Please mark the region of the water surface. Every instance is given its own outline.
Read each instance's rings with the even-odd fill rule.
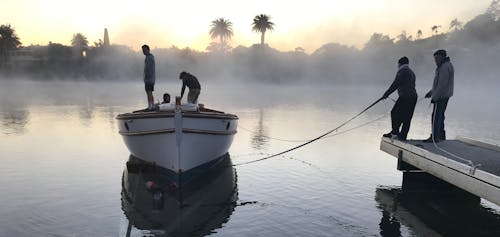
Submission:
[[[145,107],[146,99],[141,82],[40,82],[12,80],[0,82],[0,158],[0,236],[127,236],[160,236],[169,234],[169,218],[162,219],[155,210],[139,209],[143,216],[156,215],[160,220],[135,219],[123,201],[123,181],[125,165],[130,155],[118,133],[115,118],[117,114]],[[457,233],[473,233],[479,236],[499,236],[500,208],[482,199],[481,206],[449,213],[439,202],[407,200],[399,195],[402,175],[396,168],[396,159],[379,150],[380,135],[389,131],[390,125],[388,114],[393,102],[385,100],[339,131],[344,131],[366,123],[363,127],[324,139],[284,155],[252,164],[237,166],[233,169],[234,178],[222,178],[223,182],[234,182],[235,192],[229,194],[219,203],[204,203],[205,207],[212,205],[222,205],[223,214],[212,218],[216,223],[208,223],[202,232],[199,227],[192,232],[176,232],[176,235],[255,236],[448,236]],[[239,164],[282,151],[321,134],[339,125],[379,98],[386,88],[374,86],[246,85],[205,83],[199,101],[211,108],[239,115],[239,129],[229,153],[233,164]],[[457,86],[457,90],[447,109],[446,128],[448,137],[462,136],[497,144],[500,140],[500,113],[497,109],[496,86],[480,85]],[[430,132],[430,110],[427,99],[417,105],[409,138],[427,138]],[[174,95],[179,93],[181,85],[159,82],[154,93],[157,99],[165,90]],[[436,210],[443,215],[440,224],[435,224]],[[460,220],[472,218],[479,221],[467,224]],[[151,198],[150,193],[144,192],[144,198]],[[183,219],[178,217],[176,224],[182,224]]]

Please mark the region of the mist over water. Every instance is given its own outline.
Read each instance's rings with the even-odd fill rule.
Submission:
[[[32,80],[1,80],[0,99],[0,150],[2,161],[0,168],[0,191],[3,195],[0,203],[0,236],[48,235],[77,236],[124,236],[132,216],[125,215],[121,198],[121,178],[129,154],[117,130],[115,115],[146,107],[146,98],[141,80],[116,82],[33,81]],[[397,171],[395,158],[379,151],[380,136],[390,129],[390,118],[387,116],[366,126],[341,135],[325,139],[280,157],[249,165],[236,167],[238,199],[233,211],[212,232],[220,236],[284,235],[321,236],[374,236],[399,232],[404,236],[420,236],[431,231],[445,236],[454,232],[429,225],[416,227],[400,218],[399,213],[386,213],[387,198],[391,201],[392,190],[401,186],[401,173]],[[301,140],[313,138],[345,121],[379,98],[389,85],[359,85],[292,83],[287,85],[260,83],[227,83],[204,81],[201,76],[202,90],[200,102],[211,108],[238,115],[240,125],[230,152],[233,163],[240,163],[260,158],[266,154],[279,152],[298,144],[275,139]],[[458,135],[496,144],[500,141],[500,112],[495,109],[497,85],[484,83],[472,85],[464,84],[457,80],[455,96],[450,100],[446,121],[446,133],[452,138]],[[430,110],[427,99],[417,105],[409,137],[419,139],[426,138],[430,132]],[[349,129],[387,114],[394,103],[386,99],[344,129]],[[479,210],[467,210],[453,214],[468,219],[472,212],[478,212],[485,224],[498,217],[499,207],[483,200]],[[159,80],[155,88],[155,99],[163,93],[180,94],[180,81],[167,82]],[[141,236],[150,232],[133,225],[132,236]],[[398,229],[386,228],[387,215],[400,225]],[[485,226],[473,223],[464,228],[476,233]],[[484,236],[495,236],[498,232],[493,225]],[[424,223],[433,220],[417,215],[413,217]],[[451,220],[448,224],[458,230],[462,227]],[[429,88],[419,83],[419,94]],[[412,206],[403,206],[413,211]]]
[[[450,26],[434,26],[431,34],[417,34],[402,30],[400,35],[388,35],[375,29],[373,34],[362,47],[357,48],[347,44],[336,43],[334,39],[327,41],[320,47],[307,54],[301,47],[280,51],[267,44],[240,45],[236,42],[222,50],[208,47],[206,51],[201,51],[173,46],[150,49],[156,60],[156,74],[159,81],[176,81],[181,71],[186,70],[206,81],[215,81],[223,83],[252,83],[257,82],[278,84],[295,82],[315,84],[321,83],[372,84],[387,84],[394,77],[397,59],[406,55],[420,82],[432,79],[436,67],[432,56],[437,49],[446,49],[456,69],[457,80],[461,80],[465,83],[490,82],[498,82],[499,69],[497,65],[500,60],[500,35],[498,30],[500,26],[500,4],[496,1],[492,1],[489,7],[482,13],[466,22],[450,20]],[[144,58],[140,50],[121,45],[67,46],[56,42],[48,45],[35,45],[23,47],[17,55],[15,52],[0,63],[0,77],[10,80],[20,77],[43,80],[123,81],[142,78]]]
[[[198,78],[202,87],[199,102],[209,108],[237,115],[239,128],[229,152],[233,164],[240,164],[283,151],[331,130],[358,113],[382,96],[395,78],[398,58],[407,56],[416,75],[418,100],[408,139],[424,139],[430,135],[432,109],[427,98],[420,100],[432,86],[436,66],[432,55],[436,49],[446,48],[455,69],[455,89],[446,111],[445,129],[448,139],[460,136],[494,144],[500,144],[500,112],[498,105],[500,46],[498,7],[465,22],[462,28],[417,39],[405,33],[396,38],[375,32],[362,49],[328,42],[310,54],[299,48],[288,51],[279,51],[268,45],[236,46],[227,51],[197,51],[186,48],[152,48],[156,63],[155,102],[159,102],[165,92],[173,97],[180,95],[182,82],[178,78],[181,71],[187,70]],[[164,218],[148,218],[171,214],[180,210],[166,206],[164,212],[151,211],[151,193],[145,189],[141,179],[127,173],[125,166],[130,154],[118,133],[116,115],[148,107],[142,77],[144,58],[143,53],[125,46],[88,47],[85,58],[71,47],[55,43],[44,46],[28,46],[35,61],[13,61],[0,65],[0,218],[0,236],[127,236],[164,236],[174,227]],[[401,172],[396,170],[396,159],[379,150],[380,136],[390,131],[390,111],[398,94],[392,93],[391,98],[382,101],[332,136],[278,157],[224,171],[227,176],[215,178],[219,183],[236,185],[227,188],[231,193],[215,202],[204,202],[201,206],[209,209],[217,206],[215,217],[200,228],[174,234],[185,235],[212,234],[218,236],[406,236],[500,236],[500,207],[483,199],[479,207],[465,207],[423,198],[419,201],[401,194]],[[133,191],[135,179],[145,208],[136,211],[124,197],[125,191]],[[188,205],[192,213],[208,216],[197,207]],[[184,219],[173,216],[176,224],[182,225]],[[195,192],[192,196],[200,198],[210,196]]]

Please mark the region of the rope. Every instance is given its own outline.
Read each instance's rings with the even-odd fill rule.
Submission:
[[[358,117],[365,112],[371,108],[383,99],[382,97],[371,104],[363,110],[351,118],[335,128],[319,136],[304,143],[286,150],[269,156],[254,160],[237,164],[233,164],[233,166],[237,166],[249,164],[265,160],[284,154],[292,151],[307,145],[323,138],[332,133],[336,131]]]
[[[386,115],[383,116],[368,122],[356,127],[355,128],[340,132],[337,134],[330,135],[323,138],[328,138],[336,136],[353,130],[358,128],[363,127],[381,119],[386,116],[390,114],[390,110]],[[286,142],[306,142],[312,140],[310,139],[306,139],[298,140],[281,138],[268,136],[266,135],[262,135],[260,136],[265,137],[269,139],[274,140]],[[238,128],[239,128],[250,133],[253,133],[254,131],[248,128],[244,127],[239,124],[238,123]],[[387,98],[391,100],[394,104],[397,100],[390,97]],[[424,99],[426,98],[422,97],[416,102],[418,103]],[[257,154],[255,153],[254,153],[252,154]]]
[[[360,128],[368,125],[382,119],[386,117],[391,113],[389,112],[377,118],[364,123],[349,129],[333,134],[323,137],[324,139],[334,137]],[[313,139],[295,140],[285,139],[267,136],[268,135],[262,135],[262,137],[266,137],[273,140],[288,142],[306,142],[311,140]],[[262,155],[262,153],[248,153],[250,154],[236,155],[239,156],[246,156],[253,155],[257,154]],[[238,123],[238,128],[243,128],[243,130],[245,130],[249,132],[253,132],[252,130],[245,128],[241,127]]]
[[[435,136],[436,134],[434,130],[435,118],[436,116],[437,106],[435,103],[433,110],[432,125],[431,123],[432,128],[432,132],[431,136],[434,147],[439,150],[445,153],[462,161],[468,164],[471,168],[469,172],[470,174],[474,175],[475,171],[477,167],[481,166],[481,164],[479,164],[475,165],[473,161],[468,159],[463,158],[438,146],[435,140]]]

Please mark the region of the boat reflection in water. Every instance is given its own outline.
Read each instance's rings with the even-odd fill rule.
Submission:
[[[485,207],[475,202],[471,202],[467,200],[450,199],[450,196],[440,196],[432,193],[410,192],[403,191],[401,188],[389,187],[377,187],[375,198],[382,213],[380,225],[380,235],[385,237],[392,236],[470,236],[500,236],[500,215],[493,210]],[[405,229],[400,227],[405,226],[410,233],[404,234]]]
[[[144,162],[131,155],[128,164],[135,164],[124,169],[122,180],[122,208],[128,220],[126,236],[199,236],[214,233],[216,229],[221,228],[228,220],[235,208],[238,197],[236,172],[232,165],[229,155],[220,163],[188,184],[179,188],[173,185],[167,175],[159,167],[147,166],[151,163]]]

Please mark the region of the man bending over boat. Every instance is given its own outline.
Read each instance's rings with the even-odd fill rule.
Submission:
[[[395,79],[391,85],[383,95],[382,98],[385,99],[397,89],[399,97],[391,111],[392,131],[382,136],[386,137],[395,137],[399,140],[406,141],[415,107],[417,100],[417,94],[415,88],[415,74],[409,67],[409,61],[407,57],[403,57],[398,60],[398,70]]]
[[[187,103],[196,104],[200,93],[201,87],[199,83],[199,82],[195,76],[187,72],[184,71],[180,73],[180,77],[179,77],[183,82],[182,88],[181,91],[181,101],[185,90],[186,85],[189,89],[187,100],[189,102]]]
[[[151,111],[154,110],[154,102],[153,95],[155,80],[155,63],[154,56],[150,53],[150,49],[148,45],[143,45],[142,48],[143,53],[145,56],[145,60],[144,73],[143,77],[145,85],[145,89],[147,96],[148,102],[148,106],[147,110]]]

